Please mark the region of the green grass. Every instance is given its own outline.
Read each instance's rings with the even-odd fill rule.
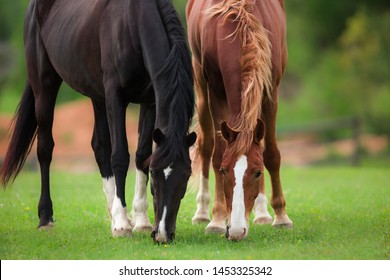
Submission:
[[[39,173],[23,172],[12,187],[0,193],[0,259],[173,259],[374,259],[390,259],[390,203],[389,168],[338,168],[284,168],[282,175],[289,216],[294,222],[294,230],[283,230],[275,229],[270,226],[250,226],[248,238],[240,242],[230,242],[220,235],[205,235],[203,225],[191,225],[191,218],[195,210],[195,192],[188,193],[184,199],[179,212],[175,243],[164,246],[154,244],[148,233],[135,233],[131,239],[111,237],[110,225],[100,178],[98,174],[73,174],[58,172],[52,173],[52,198],[54,202],[55,227],[48,231],[36,231],[38,221],[36,207],[39,195]],[[134,179],[134,174],[130,173],[128,178],[127,201],[131,206]],[[153,222],[151,202],[148,211]],[[269,183],[267,189],[269,194]]]
[[[4,114],[8,114],[12,116],[15,112],[17,105],[18,105],[21,98],[22,93],[18,93],[13,91],[14,90],[7,90],[0,92],[0,113]]]

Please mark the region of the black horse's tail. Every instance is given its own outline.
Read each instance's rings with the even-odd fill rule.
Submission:
[[[35,104],[34,95],[30,84],[27,82],[23,95],[13,119],[13,132],[9,146],[3,163],[0,172],[0,183],[5,187],[9,182],[14,180],[21,170],[30,151],[36,135],[37,127],[37,122],[35,116]]]

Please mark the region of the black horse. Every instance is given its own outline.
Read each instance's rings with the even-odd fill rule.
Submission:
[[[130,102],[140,104],[138,149],[136,153],[137,187],[133,209],[136,230],[152,229],[146,214],[147,205],[145,191],[150,170],[155,217],[152,237],[159,242],[169,242],[174,238],[176,219],[181,200],[184,196],[191,171],[189,148],[196,140],[196,134],[188,132],[194,109],[193,79],[190,55],[187,45],[184,30],[170,1],[165,0],[31,0],[25,17],[24,36],[28,78],[27,84],[16,114],[13,134],[0,174],[1,183],[5,186],[19,174],[37,134],[38,142],[37,153],[41,171],[41,195],[38,207],[39,228],[50,227],[53,223],[53,212],[50,194],[49,171],[54,143],[52,135],[53,115],[58,90],[63,81],[79,92],[91,98],[94,110],[95,120],[92,145],[102,177],[112,224],[112,235],[117,236],[131,236],[133,226],[128,218],[125,199],[125,181],[130,159],[125,130],[125,115],[127,106]],[[152,151],[153,139],[157,146]]]

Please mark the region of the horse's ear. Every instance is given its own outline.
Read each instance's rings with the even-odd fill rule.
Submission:
[[[257,122],[257,124],[254,133],[254,142],[258,144],[260,144],[260,141],[263,139],[264,135],[264,124],[262,120],[258,119]]]
[[[188,147],[191,147],[195,142],[197,138],[197,136],[195,132],[190,133],[189,135],[187,135],[185,140]]]
[[[237,137],[238,134],[239,133],[230,128],[226,122],[223,122],[221,125],[221,132],[223,137],[229,144],[235,141]]]
[[[166,137],[165,136],[162,131],[158,128],[154,129],[152,136],[154,142],[159,146],[164,142]]]

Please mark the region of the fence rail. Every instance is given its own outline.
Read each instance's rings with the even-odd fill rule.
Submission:
[[[327,132],[339,131],[344,130],[349,130],[351,133],[351,139],[353,140],[354,150],[351,157],[351,164],[354,166],[359,166],[361,159],[361,120],[357,117],[348,117],[336,119],[316,122],[300,125],[296,125],[283,127],[278,127],[277,132],[278,137],[286,137],[293,134],[317,134]]]

